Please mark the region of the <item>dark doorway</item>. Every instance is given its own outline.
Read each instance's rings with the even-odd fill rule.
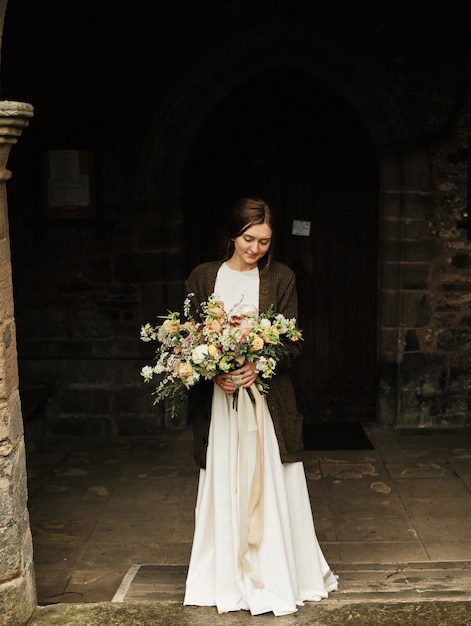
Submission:
[[[326,85],[305,74],[287,68],[265,74],[245,84],[227,98],[207,120],[195,141],[187,163],[184,194],[187,235],[187,270],[202,261],[217,258],[217,237],[229,206],[240,197],[252,194],[267,199],[277,210],[277,258],[294,268],[298,277],[299,321],[305,337],[304,354],[293,372],[301,409],[307,422],[371,420],[375,418],[378,210],[378,185],[374,159],[368,135],[351,108]],[[294,225],[301,226],[299,234],[293,234]]]

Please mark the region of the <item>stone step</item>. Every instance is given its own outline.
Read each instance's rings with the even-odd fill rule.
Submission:
[[[339,576],[339,590],[331,595],[323,603],[333,604],[371,601],[388,602],[420,601],[431,600],[471,600],[471,560],[457,562],[432,562],[385,564],[333,564],[333,569]],[[187,567],[183,565],[167,565],[135,564],[130,567],[114,597],[112,602],[168,602],[181,603],[183,599]]]

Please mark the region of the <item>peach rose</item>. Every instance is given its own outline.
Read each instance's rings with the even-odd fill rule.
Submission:
[[[270,344],[275,344],[275,345],[279,343],[279,329],[275,326],[271,326],[269,333],[277,338],[276,340],[272,338],[265,334],[263,336],[265,343]]]
[[[263,339],[259,336],[255,335],[252,340],[251,345],[252,350],[256,352],[261,350],[263,348],[264,344],[264,343]]]
[[[178,331],[180,326],[180,322],[178,321],[169,320],[165,320],[162,325],[164,330],[168,333],[176,332]]]
[[[214,333],[218,333],[222,330],[222,326],[221,322],[217,319],[212,319],[214,320],[209,321],[206,325],[209,331]]]
[[[215,304],[208,307],[208,314],[215,318],[221,318],[225,316],[224,306],[222,301],[220,301],[216,303]]]
[[[183,379],[187,378],[191,376],[193,372],[192,364],[187,362],[183,362],[178,365],[178,374],[179,378]]]
[[[294,334],[290,335],[290,340],[294,342],[298,341],[302,339],[302,332],[299,330],[297,330]]]

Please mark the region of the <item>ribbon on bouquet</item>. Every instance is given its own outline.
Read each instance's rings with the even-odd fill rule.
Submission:
[[[238,388],[237,411],[239,446],[238,481],[239,491],[239,562],[241,568],[256,588],[263,588],[263,584],[246,557],[250,547],[258,547],[262,538],[263,528],[263,476],[264,454],[263,400],[260,393],[254,384],[250,386],[249,390],[240,386],[236,376],[231,378]],[[256,430],[255,455],[255,461],[249,489],[249,433]]]

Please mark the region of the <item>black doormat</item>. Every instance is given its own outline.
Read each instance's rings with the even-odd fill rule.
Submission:
[[[336,423],[322,423],[304,424],[303,428],[304,446],[306,450],[373,450],[374,447],[364,431],[360,423],[356,422],[338,422]]]

